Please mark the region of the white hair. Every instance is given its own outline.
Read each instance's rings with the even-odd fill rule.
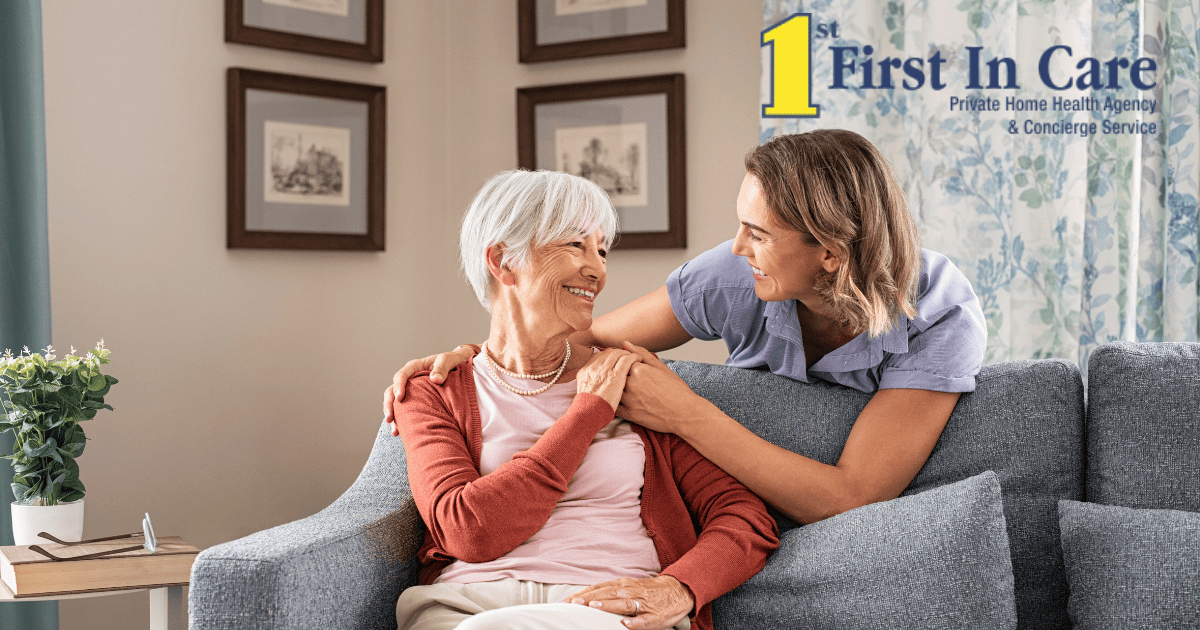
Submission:
[[[610,248],[617,231],[617,217],[607,193],[595,183],[580,177],[561,172],[516,170],[499,173],[486,182],[474,199],[463,219],[460,238],[460,259],[465,274],[480,301],[489,312],[493,293],[493,279],[487,264],[487,250],[497,244],[505,245],[501,265],[509,269],[518,269],[528,263],[532,249],[575,236],[588,235],[600,229],[604,235],[606,248]]]

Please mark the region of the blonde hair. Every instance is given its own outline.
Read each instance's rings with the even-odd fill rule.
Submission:
[[[809,244],[819,244],[834,253],[841,263],[836,271],[817,281],[817,290],[836,312],[841,324],[856,332],[866,331],[872,336],[880,336],[894,326],[901,312],[911,318],[916,316],[915,302],[921,264],[920,237],[895,177],[886,160],[868,140],[849,130],[816,130],[810,132],[780,136],[756,148],[745,158],[745,169],[759,181],[769,210],[779,223],[801,233]]]
[[[597,184],[580,177],[560,172],[514,170],[499,173],[488,180],[477,194],[463,219],[460,236],[460,260],[465,274],[481,303],[489,312],[493,295],[493,279],[487,265],[486,252],[493,245],[504,244],[501,266],[515,270],[527,264],[532,249],[576,235],[586,235],[601,229],[604,235],[606,248],[610,248],[617,234],[617,217],[607,193]]]

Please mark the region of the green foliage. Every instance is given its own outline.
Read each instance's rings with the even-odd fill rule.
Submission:
[[[1055,198],[1054,183],[1051,179],[1047,160],[1045,155],[1039,155],[1033,160],[1024,154],[1018,157],[1019,168],[1033,173],[1016,172],[1014,176],[1014,184],[1016,189],[1022,189],[1017,198],[1025,203],[1029,208],[1035,210],[1039,208],[1046,202]],[[1031,173],[1033,178],[1031,183],[1030,177]]]
[[[104,402],[104,397],[117,379],[100,373],[100,366],[110,363],[102,341],[84,357],[72,355],[56,360],[52,347],[46,347],[44,354],[30,353],[27,347],[18,357],[7,351],[0,359],[0,386],[7,396],[0,396],[0,433],[11,430],[15,433],[14,453],[3,457],[12,461],[14,476],[11,490],[19,504],[51,505],[83,499],[85,490],[75,459],[83,453],[86,441],[80,422],[94,418],[99,409],[113,409]]]
[[[885,26],[891,34],[889,40],[897,50],[903,50],[905,38],[904,27],[904,4],[894,1],[888,1],[885,12]]]

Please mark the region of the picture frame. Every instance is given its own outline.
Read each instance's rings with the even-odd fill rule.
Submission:
[[[230,42],[374,63],[383,62],[383,20],[384,0],[225,0],[225,41]]]
[[[385,247],[386,90],[380,86],[236,68],[227,70],[227,248],[383,251]]]
[[[686,192],[684,75],[679,73],[601,81],[520,88],[517,92],[518,162],[520,168],[564,171],[596,181],[609,192],[617,212],[621,231],[613,249],[686,248]]]
[[[685,47],[685,0],[518,0],[519,62],[530,63]]]

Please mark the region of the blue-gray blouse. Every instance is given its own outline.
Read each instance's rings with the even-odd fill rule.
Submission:
[[[732,254],[730,240],[706,252],[673,271],[666,284],[674,313],[689,335],[702,340],[724,339],[729,351],[728,366],[763,369],[807,383],[813,377],[870,393],[886,388],[910,388],[950,392],[971,392],[983,361],[987,332],[980,304],[967,278],[943,255],[923,249],[915,318],[900,317],[900,323],[877,338],[864,333],[826,355],[807,370],[795,300],[768,303],[755,296],[753,272],[745,258]]]

